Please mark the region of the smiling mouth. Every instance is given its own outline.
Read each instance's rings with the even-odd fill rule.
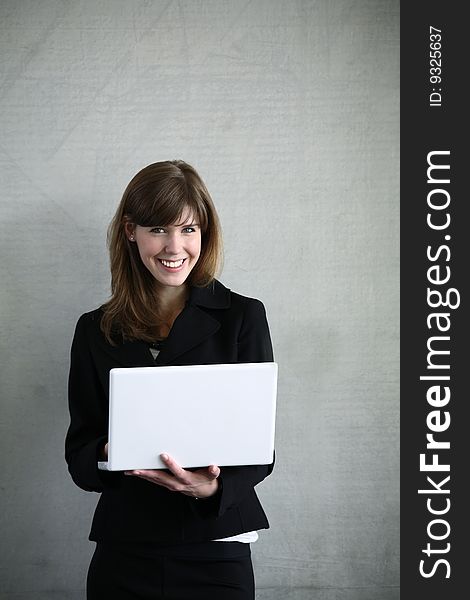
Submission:
[[[186,258],[175,261],[171,261],[163,259],[158,259],[159,261],[164,267],[172,269],[176,269],[182,266]]]

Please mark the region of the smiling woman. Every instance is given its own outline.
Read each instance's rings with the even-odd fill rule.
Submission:
[[[98,470],[98,461],[107,459],[109,370],[118,367],[264,362],[274,360],[264,306],[260,301],[234,293],[215,279],[221,263],[222,248],[219,221],[208,190],[193,167],[182,161],[167,161],[151,164],[138,172],[128,185],[108,232],[111,266],[111,299],[101,307],[79,317],[72,346],[69,385],[70,424],[66,439],[66,458],[72,479],[82,489],[101,493],[89,538],[98,543],[88,572],[87,593],[88,600],[111,597],[115,600],[155,598],[254,600],[254,581],[249,544],[258,538],[257,530],[270,527],[254,489],[272,470],[274,464],[237,467],[212,466],[191,470],[183,469],[171,456],[161,455],[168,470],[143,469],[125,472],[105,472]]]
[[[201,251],[201,231],[192,214],[188,214],[181,224],[164,227],[143,227],[127,222],[126,229],[129,235],[129,240],[137,243],[140,257],[143,263],[154,277],[158,286],[162,287],[166,286],[175,287],[181,286],[186,280],[199,258]]]
[[[191,286],[206,286],[213,281],[221,266],[222,258],[222,243],[219,219],[210,195],[204,183],[194,168],[181,160],[160,162],[149,165],[137,173],[128,184],[108,232],[108,242],[110,250],[112,299],[103,306],[104,311],[101,327],[108,341],[114,344],[111,332],[116,325],[126,340],[139,339],[151,342],[166,336],[177,315],[182,310]],[[184,259],[181,269],[168,263]]]

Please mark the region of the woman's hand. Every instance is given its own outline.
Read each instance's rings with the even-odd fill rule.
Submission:
[[[218,483],[217,479],[220,474],[220,469],[217,465],[212,465],[206,468],[202,468],[192,471],[186,470],[181,467],[168,455],[162,453],[161,458],[171,472],[167,473],[161,470],[155,470],[151,469],[126,471],[125,474],[137,476],[173,491],[197,498],[207,498],[215,494],[218,489]]]
[[[106,443],[104,447],[101,450],[99,454],[99,460],[106,461],[108,460],[108,443]]]

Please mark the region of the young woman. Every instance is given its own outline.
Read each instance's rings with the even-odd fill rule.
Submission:
[[[273,361],[272,347],[263,303],[232,292],[214,278],[221,263],[221,237],[218,217],[206,187],[194,168],[182,161],[154,162],[137,173],[127,186],[108,233],[111,264],[111,299],[98,309],[80,316],[72,344],[69,383],[70,424],[66,438],[66,459],[72,479],[83,490],[101,492],[89,538],[97,543],[88,574],[87,589],[88,600],[168,599],[179,600],[254,600],[254,583],[249,544],[257,539],[257,530],[270,526],[253,487],[271,473],[273,465],[233,467],[208,466],[197,470],[184,470],[170,457],[163,457],[168,469],[121,472],[99,471],[96,462],[107,457],[108,400],[109,369],[121,367],[258,362]]]

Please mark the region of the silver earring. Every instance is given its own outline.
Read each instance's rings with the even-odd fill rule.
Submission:
[[[131,235],[129,239],[131,240],[129,241],[135,241],[135,239],[133,235]]]

